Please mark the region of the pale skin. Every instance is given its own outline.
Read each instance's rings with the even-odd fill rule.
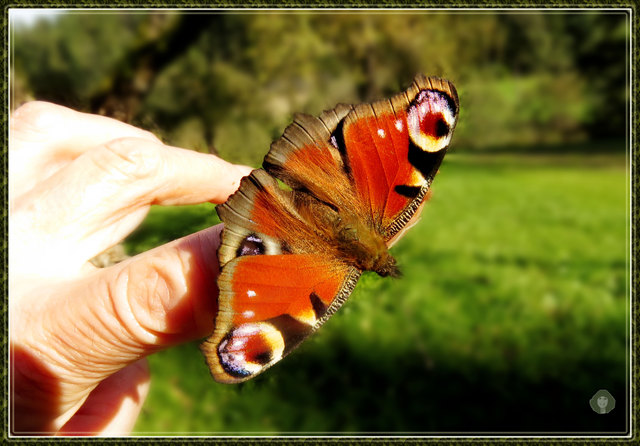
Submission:
[[[208,202],[222,203],[238,188],[240,179],[251,171],[248,167],[233,165],[214,156],[165,145],[151,133],[105,117],[80,113],[54,104],[34,101],[19,108],[11,115],[9,155],[9,297],[11,360],[10,429],[15,434],[74,434],[123,435],[132,431],[149,388],[150,375],[145,356],[180,343],[205,337],[212,332],[217,306],[217,278],[219,267],[216,255],[221,229],[220,225],[172,242],[107,268],[95,268],[88,260],[124,239],[141,223],[152,204],[178,205]]]

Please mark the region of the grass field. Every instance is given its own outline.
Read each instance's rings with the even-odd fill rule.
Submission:
[[[248,383],[231,386],[214,383],[194,342],[149,357],[153,375],[151,391],[135,430],[140,434],[312,433],[583,432],[618,432],[626,430],[628,316],[628,188],[624,155],[453,155],[447,157],[434,184],[434,195],[419,224],[392,249],[405,275],[400,279],[384,279],[366,273],[347,304],[317,333],[281,363]],[[137,252],[218,222],[212,205],[167,209],[154,208],[145,223],[127,242],[129,250]],[[594,414],[587,403],[597,390],[607,388],[616,399],[616,409],[606,416]]]

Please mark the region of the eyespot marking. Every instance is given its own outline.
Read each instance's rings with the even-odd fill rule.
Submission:
[[[247,323],[239,326],[230,331],[220,343],[217,351],[220,364],[226,373],[235,378],[245,378],[258,373],[268,364],[281,358],[284,350],[284,340],[280,331],[270,324],[266,323]]]
[[[273,357],[272,356],[272,352],[268,350],[263,351],[263,352],[256,354],[254,358],[254,362],[264,365],[265,365],[271,361]]]
[[[453,127],[455,126],[457,113],[457,108],[452,98],[444,92],[436,90],[422,90],[416,96],[407,110],[407,123],[411,142],[417,146],[423,151],[428,152],[436,152],[445,149],[449,143]]]
[[[237,256],[256,255],[261,255],[265,254],[265,245],[262,239],[255,234],[250,234],[244,238],[240,244],[237,250]]]
[[[449,132],[449,126],[444,119],[445,118],[440,117],[436,122],[434,126],[434,130],[433,133],[437,138],[440,138],[446,136]]]

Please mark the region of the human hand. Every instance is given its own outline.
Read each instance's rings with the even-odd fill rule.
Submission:
[[[214,156],[163,145],[153,134],[108,118],[80,113],[54,104],[35,102],[24,105],[13,113],[10,123],[9,172],[9,288],[11,392],[11,431],[15,434],[127,434],[133,427],[149,388],[149,372],[145,356],[161,349],[211,334],[218,305],[216,280],[219,270],[216,251],[222,226],[218,225],[162,246],[107,268],[97,269],[88,260],[125,238],[143,219],[152,204],[175,205],[225,201],[251,169],[233,165]]]

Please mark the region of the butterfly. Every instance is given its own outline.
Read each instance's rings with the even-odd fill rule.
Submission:
[[[322,325],[344,304],[363,271],[372,271],[381,276],[399,277],[400,272],[389,248],[399,237],[425,201],[451,139],[459,115],[459,101],[455,86],[446,80],[418,75],[407,90],[388,99],[354,106],[341,104],[317,117],[298,113],[279,139],[273,142],[261,168],[242,179],[239,189],[216,211],[224,224],[218,255],[221,271],[218,279],[219,304],[214,333],[200,346],[215,380],[226,383],[242,382],[255,376],[279,361]]]

